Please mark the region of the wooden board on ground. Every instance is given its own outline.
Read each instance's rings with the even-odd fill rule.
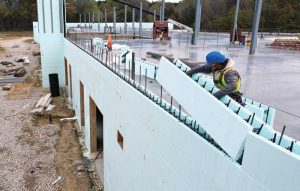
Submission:
[[[31,94],[31,88],[32,90],[31,84],[14,84],[11,89],[10,89],[8,93],[8,97],[11,99],[23,99],[28,98]]]
[[[40,98],[40,99],[35,105],[32,111],[31,112],[31,113],[39,115],[42,115],[49,105],[52,99],[51,97],[51,93],[49,93],[45,95]]]

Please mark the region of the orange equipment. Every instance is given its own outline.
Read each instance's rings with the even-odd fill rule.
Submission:
[[[108,50],[112,50],[112,41],[111,34],[109,34],[108,37],[107,42],[107,46]]]

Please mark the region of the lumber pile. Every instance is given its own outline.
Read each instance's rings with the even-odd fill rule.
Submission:
[[[273,48],[283,49],[294,50],[300,50],[300,40],[282,40],[276,39],[273,43],[265,45],[268,47]]]
[[[50,103],[52,99],[51,97],[51,93],[49,93],[45,95],[40,98],[40,99],[35,105],[32,111],[30,112],[37,115],[43,115],[44,111],[46,110]]]

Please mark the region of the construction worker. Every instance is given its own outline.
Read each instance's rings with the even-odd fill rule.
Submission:
[[[224,55],[218,51],[213,51],[208,54],[207,53],[206,60],[207,64],[203,66],[199,66],[191,69],[187,71],[187,75],[192,76],[193,74],[201,72],[202,73],[212,73],[213,75],[213,79],[214,83],[220,90],[212,94],[218,99],[219,99],[226,95],[228,95],[243,106],[245,105],[242,101],[241,97],[242,93],[240,93],[241,80],[240,76],[238,72],[234,67],[234,62],[233,60],[228,58]]]
[[[107,43],[107,47],[110,52],[112,49],[112,41],[111,34],[108,35]]]

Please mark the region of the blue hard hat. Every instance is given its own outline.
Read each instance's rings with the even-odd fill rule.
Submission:
[[[228,59],[224,56],[226,55],[224,55],[218,51],[214,51],[210,52],[208,55],[207,53],[206,60],[206,61],[208,65],[211,65],[219,63],[226,63],[224,62]]]

